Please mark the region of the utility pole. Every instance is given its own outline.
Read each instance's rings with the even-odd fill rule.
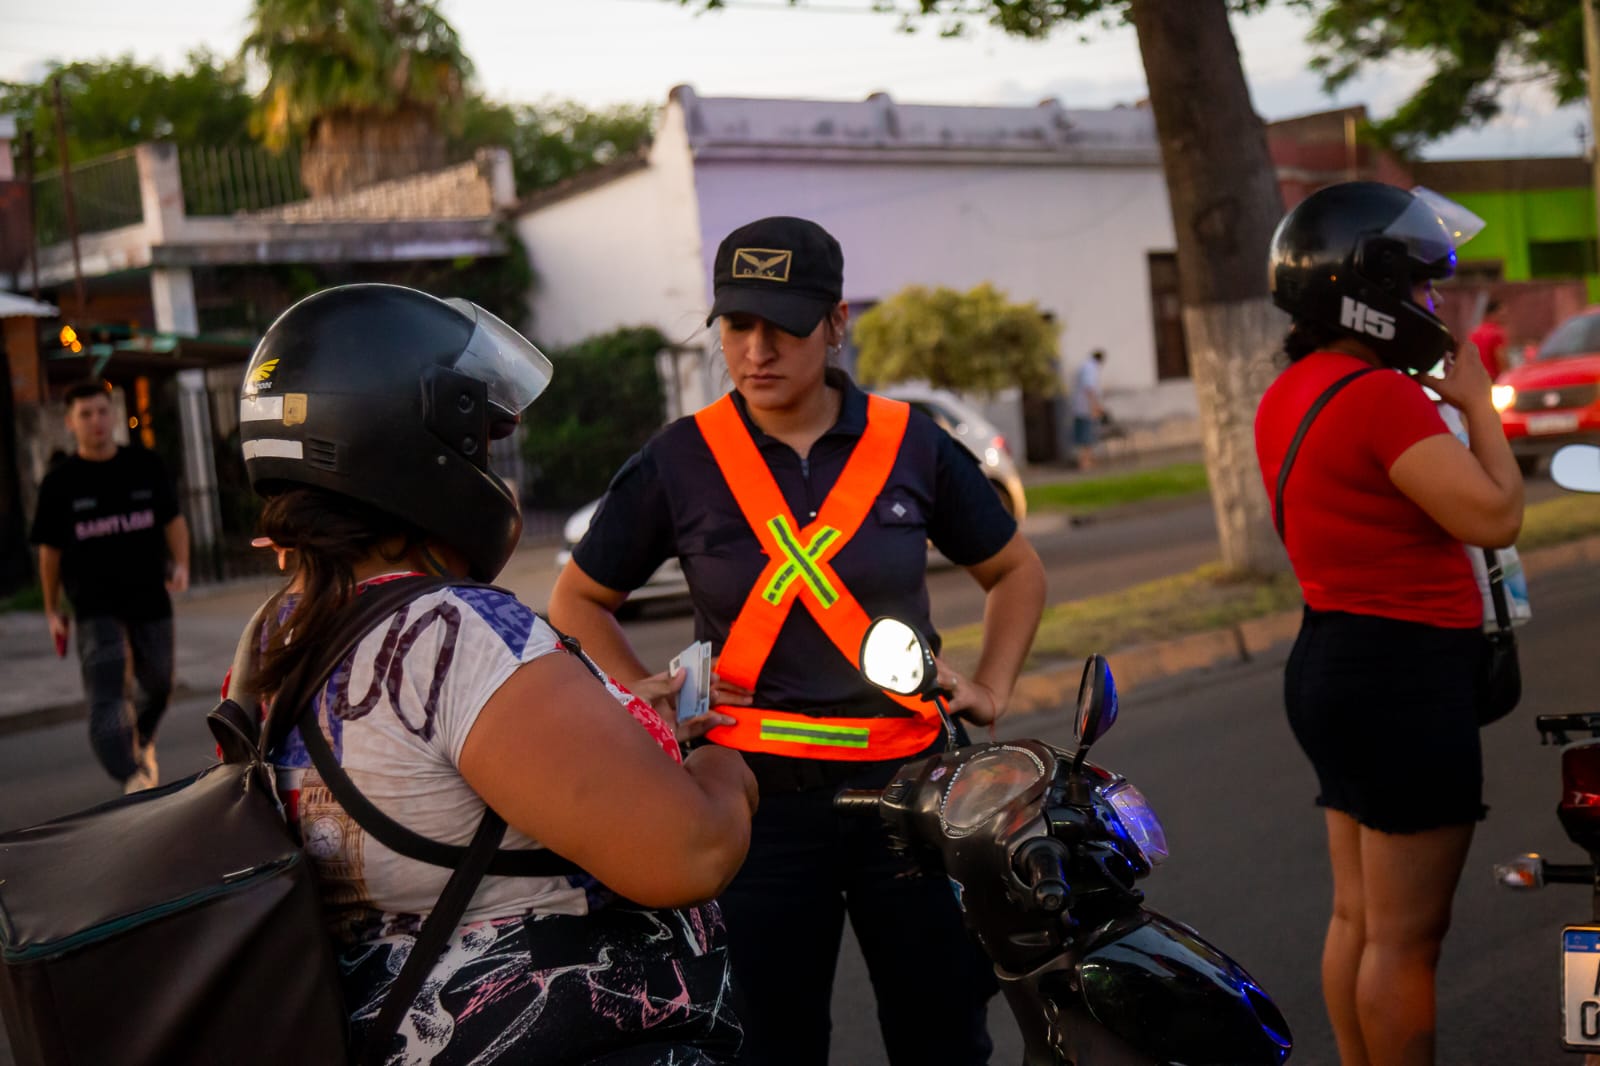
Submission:
[[[71,184],[70,161],[65,128],[64,107],[61,89],[61,77],[58,73],[52,80],[53,98],[63,191],[63,200],[66,220],[72,247],[77,311],[80,321],[84,318],[86,309],[86,297],[82,273],[75,205]]]
[[[24,170],[24,180],[27,196],[28,238],[28,258],[32,297],[38,301],[40,294],[38,272],[38,253],[34,147],[33,132],[31,125],[23,131],[22,150]]]

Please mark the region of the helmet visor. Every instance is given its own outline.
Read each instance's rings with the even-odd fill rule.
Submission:
[[[1412,190],[1413,198],[1411,205],[1382,231],[1382,235],[1403,242],[1410,256],[1421,263],[1437,266],[1445,270],[1444,277],[1453,272],[1456,250],[1484,228],[1485,222],[1468,209],[1429,189],[1419,186]]]
[[[445,301],[475,323],[475,329],[453,369],[485,383],[489,402],[515,417],[545,390],[553,375],[552,363],[537,347],[498,317],[466,299],[453,298]]]

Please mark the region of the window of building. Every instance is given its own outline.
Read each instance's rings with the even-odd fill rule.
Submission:
[[[1530,276],[1534,278],[1568,278],[1597,273],[1596,240],[1571,240],[1566,241],[1530,242],[1528,248],[1529,254]]]

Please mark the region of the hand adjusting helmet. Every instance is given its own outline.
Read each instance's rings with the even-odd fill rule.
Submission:
[[[510,433],[520,412],[546,388],[552,365],[536,347],[494,315],[462,299],[441,300],[414,289],[378,283],[333,287],[298,301],[270,326],[247,365],[240,403],[241,442],[250,484],[264,497],[298,485],[312,486],[357,499],[409,523],[464,555],[474,580],[490,581],[504,566],[521,535],[521,514],[510,487],[487,466],[490,440]]]
[[[1465,208],[1423,187],[1408,191],[1379,182],[1347,182],[1317,190],[1285,215],[1274,232],[1269,253],[1269,283],[1274,303],[1299,320],[1319,324],[1355,338],[1373,349],[1385,365],[1405,371],[1425,372],[1456,346],[1446,323],[1413,297],[1418,284],[1451,277],[1456,267],[1456,249],[1481,230],[1484,222]]]

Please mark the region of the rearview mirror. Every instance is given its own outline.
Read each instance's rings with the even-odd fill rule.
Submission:
[[[931,650],[920,634],[911,626],[897,618],[883,617],[872,622],[864,636],[859,656],[859,669],[867,681],[879,688],[904,696],[919,696],[931,692],[938,682]]]
[[[1109,731],[1117,716],[1118,702],[1114,679],[1106,658],[1096,652],[1087,659],[1078,692],[1075,730],[1078,741],[1084,748],[1094,743]]]
[[[1589,493],[1600,493],[1600,447],[1590,444],[1573,444],[1564,446],[1555,452],[1551,460],[1550,475],[1554,482],[1564,488],[1575,491]]]

